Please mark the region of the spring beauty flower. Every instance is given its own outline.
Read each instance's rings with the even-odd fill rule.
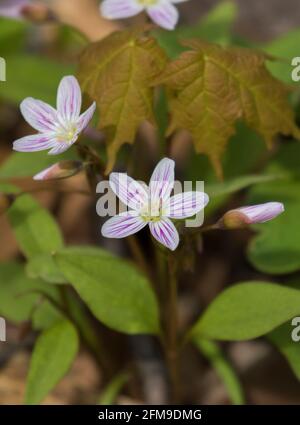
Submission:
[[[275,218],[279,215],[284,212],[284,205],[279,202],[269,202],[267,203],[250,206],[243,207],[231,210],[226,213],[221,220],[221,225],[226,228],[231,229],[244,227],[251,224],[263,223],[271,220]]]
[[[22,19],[23,17],[23,12],[27,6],[31,5],[31,1],[25,0],[0,0],[0,16],[2,16],[17,19]]]
[[[22,152],[31,152],[51,149],[48,154],[54,155],[62,153],[72,146],[77,140],[80,134],[88,125],[94,114],[96,107],[95,101],[84,113],[80,114],[81,110],[82,96],[80,87],[77,79],[73,76],[66,76],[60,82],[57,95],[57,109],[42,101],[31,98],[27,98],[22,102],[20,107],[22,115],[31,126],[39,132],[36,134],[24,137],[15,141],[13,145],[14,150]]]
[[[134,180],[125,173],[111,173],[109,181],[111,188],[121,201],[130,208],[130,210],[109,219],[102,227],[102,236],[110,238],[124,238],[137,232],[148,225],[152,236],[159,242],[171,250],[175,250],[179,243],[179,235],[171,219],[183,219],[194,216],[206,206],[209,200],[208,196],[205,193],[192,191],[170,196],[174,186],[174,172],[175,164],[173,160],[164,157],[157,165],[151,177],[149,186],[144,185]]]
[[[189,0],[104,0],[101,4],[101,10],[102,16],[108,19],[116,19],[132,17],[143,11],[145,11],[156,24],[168,30],[174,30],[179,18],[179,13],[177,9],[174,5],[175,4],[184,2]]]

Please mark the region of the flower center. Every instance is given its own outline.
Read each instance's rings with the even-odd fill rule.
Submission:
[[[66,127],[62,128],[59,129],[56,135],[57,141],[63,143],[72,143],[77,134],[77,129],[75,125],[73,124],[71,124]]]
[[[164,214],[164,212],[161,201],[157,201],[153,202],[154,201],[149,200],[149,202],[145,204],[142,208],[140,212],[142,219],[147,222],[155,222],[160,221],[162,217]]]
[[[139,3],[144,6],[150,6],[154,5],[158,3],[158,0],[138,0],[138,4]]]

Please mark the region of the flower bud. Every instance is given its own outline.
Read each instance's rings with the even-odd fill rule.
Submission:
[[[55,180],[68,178],[73,176],[77,174],[81,171],[83,167],[83,163],[81,161],[71,160],[64,160],[66,161],[61,161],[47,168],[34,176],[33,179],[38,181],[41,180]]]
[[[15,195],[11,194],[0,193],[0,215],[4,214],[9,208],[11,206],[15,199]]]
[[[243,207],[228,211],[223,217],[220,222],[221,226],[227,229],[236,229],[240,228],[245,227],[251,224],[263,223],[272,220],[283,212],[284,212],[284,204],[277,202],[268,202],[270,203],[261,204],[250,206]]]

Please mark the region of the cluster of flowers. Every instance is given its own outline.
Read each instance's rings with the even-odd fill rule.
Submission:
[[[171,220],[185,219],[193,216],[205,208],[209,200],[207,193],[192,191],[170,196],[174,186],[175,162],[168,158],[164,158],[157,165],[150,180],[149,187],[134,180],[124,173],[110,173],[110,186],[113,191],[125,205],[129,206],[129,210],[109,219],[102,228],[102,235],[111,238],[122,238],[134,234],[148,225],[151,233],[154,238],[169,249],[175,250],[179,243],[179,233]],[[78,82],[74,76],[63,77],[58,89],[57,100],[57,109],[39,100],[28,98],[21,103],[21,111],[25,119],[39,133],[16,140],[13,145],[14,150],[24,152],[32,152],[50,149],[49,154],[60,154],[72,146],[77,140],[81,132],[87,127],[95,112],[96,104],[92,104],[85,112],[81,114],[82,93]],[[275,202],[240,208],[227,212],[219,224],[227,228],[237,228],[245,225],[264,222],[272,219],[283,211],[283,204]],[[66,165],[64,161],[50,167],[33,177],[36,181],[60,177],[67,177],[72,175],[72,167],[80,170],[80,165],[75,161]]]
[[[174,161],[168,158],[164,158],[158,163],[151,177],[149,185],[143,185],[123,173],[111,173],[110,178],[110,187],[123,203],[129,207],[129,211],[115,216],[109,219],[102,228],[102,236],[112,238],[122,238],[131,235],[148,226],[153,237],[159,242],[171,250],[175,250],[179,243],[179,234],[172,220],[186,219],[195,215],[205,208],[209,200],[206,193],[194,191],[186,192],[175,196],[171,196],[174,186],[174,173],[175,165]],[[48,150],[51,155],[61,154],[72,146],[77,140],[82,131],[86,129],[94,114],[96,107],[95,102],[83,113],[81,113],[82,95],[78,80],[73,76],[66,76],[61,81],[58,88],[56,109],[42,101],[27,97],[20,105],[21,112],[26,121],[36,130],[37,134],[26,136],[14,142],[13,149],[22,152],[30,152]],[[145,10],[156,23],[168,29],[174,28],[178,19],[178,13],[173,4],[187,0],[104,0],[101,4],[102,15],[108,18],[120,18],[132,16]],[[270,202],[265,204],[239,208],[227,212],[219,222],[219,227],[230,228],[239,228],[248,224],[267,222],[283,212],[284,208],[282,204],[277,202]],[[34,176],[34,180],[45,180],[55,178],[69,177],[77,170],[81,169],[81,164],[76,161],[67,162],[63,160]],[[0,14],[8,16],[20,17],[24,8],[31,2],[24,0],[4,0],[0,7]]]

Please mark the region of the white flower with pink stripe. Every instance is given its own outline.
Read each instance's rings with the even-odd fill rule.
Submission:
[[[170,196],[174,186],[174,172],[175,164],[173,160],[164,157],[156,167],[151,177],[149,186],[139,183],[124,173],[112,173],[110,176],[110,186],[113,191],[122,202],[129,207],[129,211],[124,212],[109,219],[102,227],[102,236],[109,238],[124,238],[137,232],[148,225],[152,236],[159,242],[171,250],[175,250],[179,243],[179,235],[177,230],[171,219],[184,219],[193,216],[202,210],[207,204],[209,200],[208,196],[203,192],[190,191]]]
[[[143,11],[145,11],[152,20],[158,25],[168,30],[173,30],[178,22],[179,16],[178,9],[173,5],[175,4],[184,2],[189,0],[104,0],[101,4],[101,10],[102,16],[108,19],[119,19],[131,17],[136,15]]]
[[[20,108],[24,119],[39,133],[24,137],[15,141],[13,145],[14,150],[22,152],[30,152],[46,150],[50,149],[49,154],[54,155],[59,154],[65,151],[76,142],[80,134],[87,126],[92,118],[96,108],[95,101],[85,112],[81,114],[82,95],[78,80],[73,76],[66,76],[61,81],[58,89],[57,98],[57,110],[50,105],[40,100],[31,98],[27,98],[22,102]]]

